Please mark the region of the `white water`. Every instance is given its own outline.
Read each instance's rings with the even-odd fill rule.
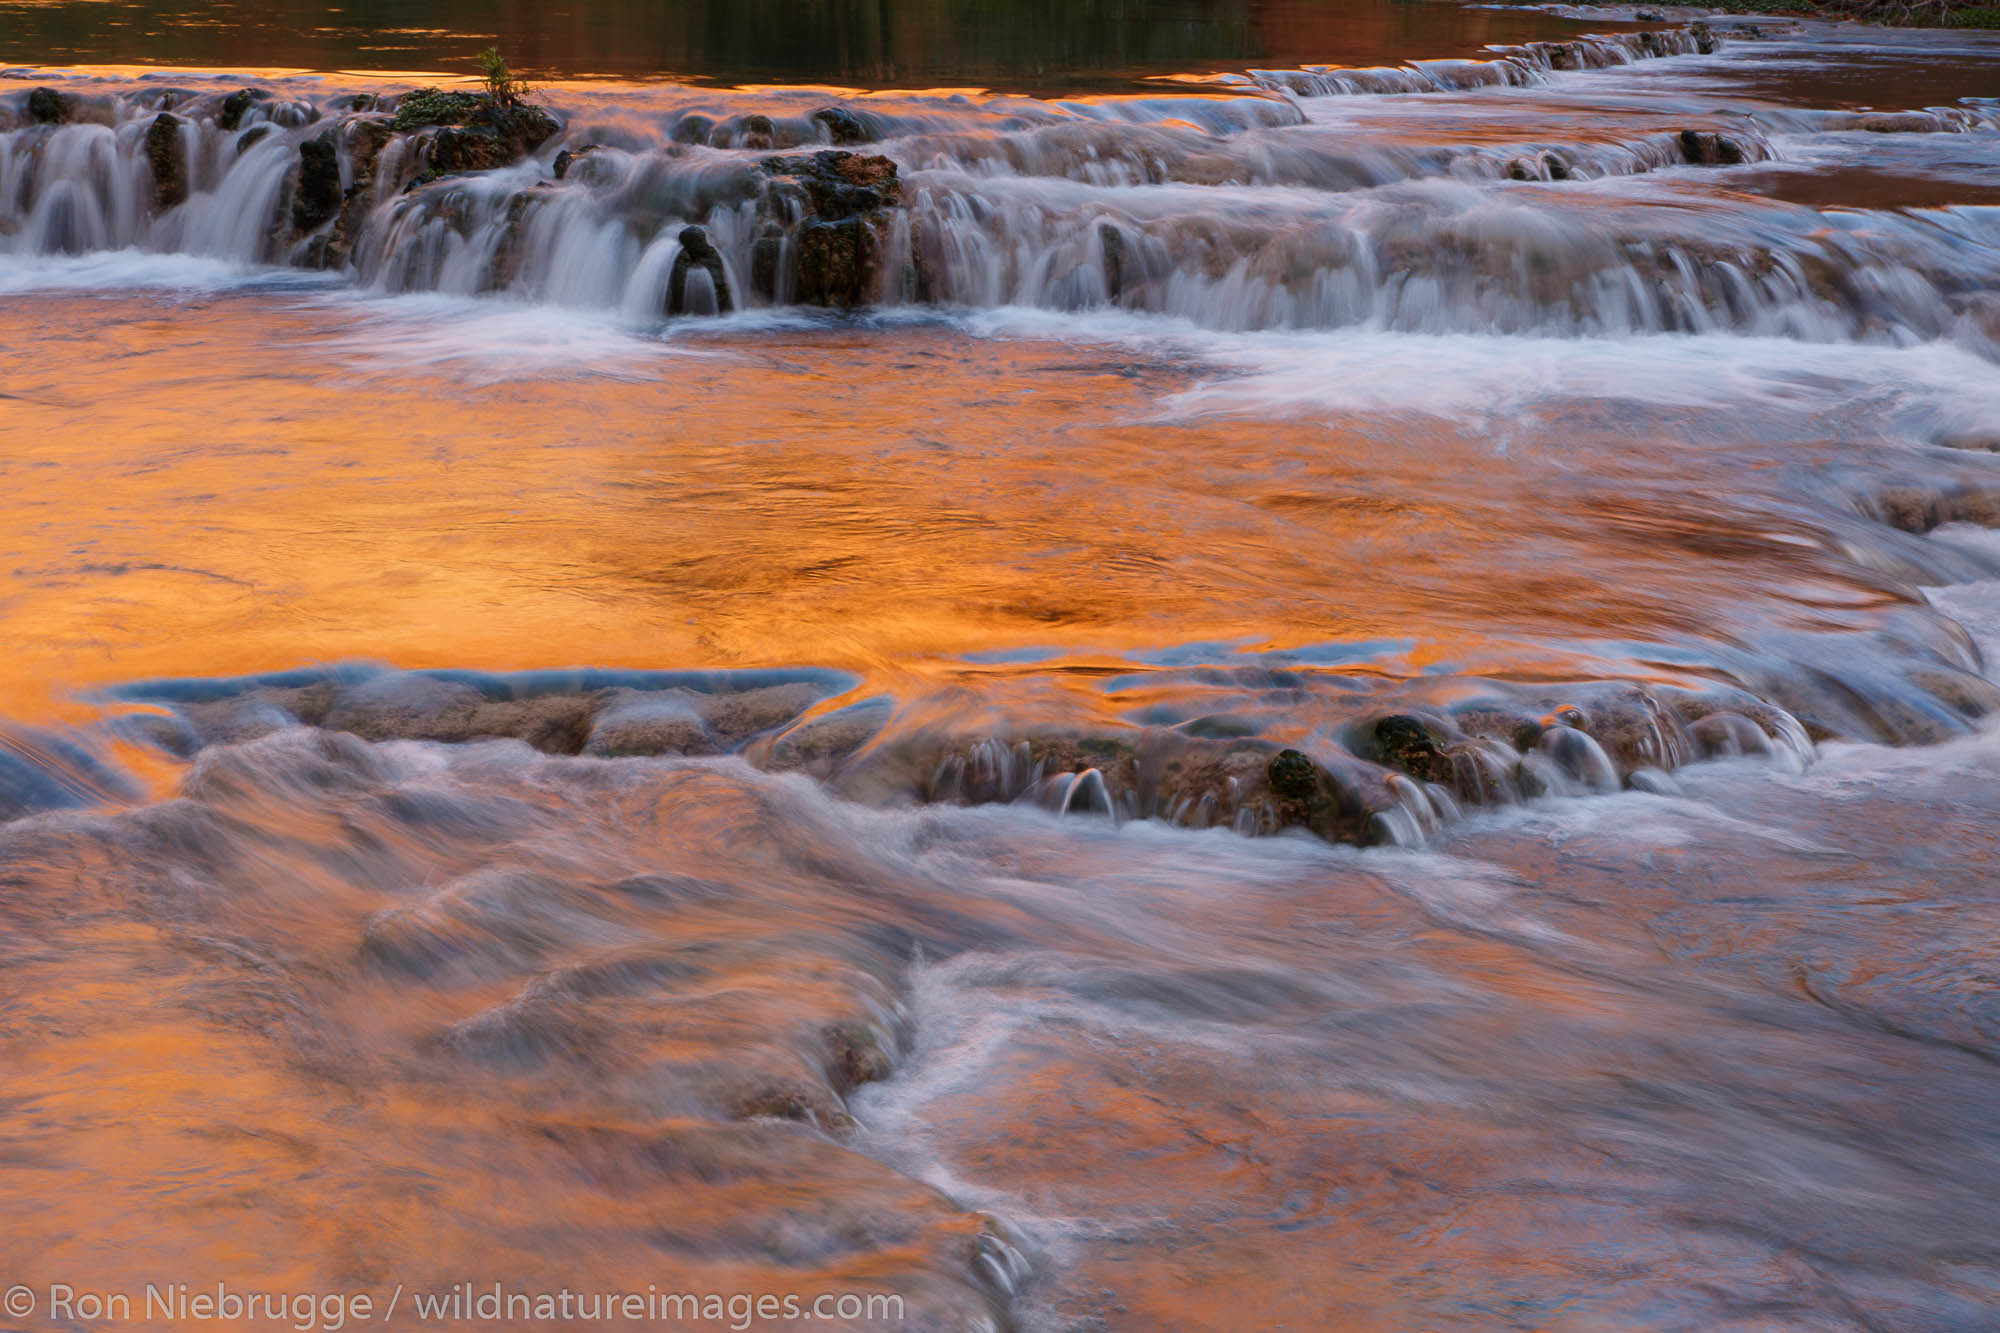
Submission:
[[[1949,341],[1992,357],[1995,313],[1984,294],[2000,284],[2000,215],[1991,207],[1823,211],[1727,191],[1728,179],[1794,152],[1813,165],[1879,162],[1946,134],[1987,161],[2000,112],[1973,101],[1892,118],[1702,92],[1761,49],[1747,39],[1703,55],[1685,32],[1661,36],[1655,61],[1634,33],[1583,42],[1562,70],[1540,44],[1482,62],[1447,62],[1395,72],[1254,73],[1243,97],[1155,96],[1076,101],[889,95],[843,103],[882,138],[855,151],[886,154],[900,167],[902,200],[880,223],[873,303],[1148,311],[1223,330],[1371,328],[1430,333],[1596,334],[1723,331],[1824,343]],[[66,81],[96,122],[0,131],[0,248],[22,256],[126,248],[252,263],[312,261],[332,222],[301,235],[288,222],[300,142],[332,132],[346,184],[373,170],[352,237],[351,280],[384,292],[487,293],[644,320],[660,316],[683,225],[704,225],[721,254],[739,304],[791,302],[799,208],[769,184],[756,116],[769,117],[778,149],[824,145],[823,94],[557,91],[550,102],[568,128],[520,166],[408,188],[426,162],[425,139],[394,139],[378,161],[360,159],[353,98],[285,88],[291,100],[254,104],[239,131],[219,130],[221,94]],[[164,101],[179,106],[193,192],[186,203],[156,212],[142,142]],[[779,237],[776,281],[763,281],[754,252],[762,235]],[[551,176],[558,152],[598,144],[560,183]],[[1851,127],[1879,122],[1909,133],[1856,135]],[[675,143],[699,119],[705,143]]]

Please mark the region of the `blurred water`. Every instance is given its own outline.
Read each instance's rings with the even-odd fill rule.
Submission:
[[[237,1282],[284,1290],[555,1288],[895,1293],[913,1329],[1978,1329],[1996,1319],[1996,800],[1996,232],[1991,38],[1821,28],[1658,39],[1605,38],[1384,70],[1282,44],[1158,57],[1227,87],[1071,98],[563,83],[543,94],[564,129],[517,166],[426,182],[412,159],[384,167],[353,262],[318,271],[279,223],[303,142],[340,125],[342,171],[387,79],[264,79],[250,144],[218,121],[242,74],[36,73],[0,106],[0,717],[0,1221],[7,1283]],[[755,209],[727,191],[774,153],[823,147],[827,105],[861,116],[901,179],[881,282],[855,310],[816,310],[733,278],[744,307],[722,318],[667,318],[661,304],[682,226],[703,225],[739,279],[755,264]],[[166,96],[192,149],[189,199],[158,208],[142,144]],[[1470,55],[1491,13],[1421,8],[1455,35],[1423,54]],[[39,83],[80,99],[74,124],[26,123]],[[330,64],[269,45],[241,64]],[[558,182],[557,152],[602,146]]]

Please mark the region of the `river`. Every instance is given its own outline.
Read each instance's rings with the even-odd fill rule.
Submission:
[[[2000,35],[1608,10],[1154,0],[1138,5],[624,6],[1,4],[0,406],[0,1281],[29,1289],[22,1329],[190,1325],[143,1306],[127,1321],[52,1297],[172,1286],[339,1294],[478,1290],[895,1296],[901,1318],[828,1310],[813,1327],[940,1330],[1971,1330],[2000,1324],[2000,683]],[[496,35],[535,83],[546,136],[495,165],[458,130],[389,128],[403,92],[452,79]],[[464,1327],[603,1327],[504,1314],[430,1317]],[[724,1311],[666,1327],[793,1327]]]

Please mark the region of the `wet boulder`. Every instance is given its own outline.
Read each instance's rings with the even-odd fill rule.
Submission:
[[[37,123],[58,124],[68,123],[76,115],[77,101],[73,96],[45,87],[38,87],[31,90],[28,96],[26,106],[30,120]]]
[[[189,172],[185,141],[181,132],[184,121],[163,111],[152,122],[145,137],[144,148],[153,179],[153,200],[155,207],[164,210],[184,202],[189,192]]]
[[[812,113],[811,119],[826,128],[830,142],[836,145],[853,145],[876,141],[878,137],[857,114],[845,108],[836,106],[822,108]]]
[[[727,313],[733,309],[732,294],[722,257],[712,244],[704,228],[697,226],[682,228],[678,238],[681,246],[670,275],[666,314],[673,315],[696,313]],[[690,301],[689,280],[696,268],[705,273],[712,295],[713,309],[693,308]],[[708,302],[697,302],[705,307]]]
[[[1124,293],[1128,254],[1128,246],[1124,233],[1108,222],[1099,222],[1097,229],[1107,300],[1117,303]]]
[[[1853,117],[1851,123],[1853,128],[1873,133],[1937,133],[1948,129],[1947,124],[1938,116],[1922,111],[1870,113]]]
[[[621,689],[595,713],[583,753],[597,757],[715,754],[722,749],[703,720],[696,701],[683,691],[642,691]]]
[[[793,681],[786,683],[723,691],[706,696],[699,705],[702,718],[711,733],[727,747],[734,748],[762,733],[772,732],[796,722],[810,708],[836,691],[835,687],[819,682]]]
[[[793,290],[801,303],[847,309],[871,302],[878,288],[890,207],[901,198],[897,165],[888,158],[826,149],[813,154],[769,157],[761,166],[770,179],[763,205],[766,214],[781,224],[793,215],[804,215],[793,237]]]
[[[1736,140],[1717,133],[1688,130],[1680,131],[1678,139],[1682,157],[1689,165],[1722,166],[1743,164],[1747,157],[1742,147]]]
[[[344,267],[350,260],[361,235],[377,182],[377,167],[383,150],[395,136],[388,123],[377,119],[355,118],[344,129],[348,153],[353,170],[353,180],[344,192],[338,218],[326,243],[314,257],[318,266],[331,269]]]
[[[754,150],[769,150],[777,146],[777,128],[769,116],[755,113],[728,119],[715,126],[708,137],[712,146]]]
[[[867,304],[875,292],[881,257],[879,238],[874,229],[857,217],[833,222],[812,221],[803,225],[796,236],[797,298],[805,304],[834,308],[850,308]]]
[[[1439,721],[1411,714],[1396,714],[1378,718],[1369,734],[1368,757],[1425,782],[1448,786],[1454,783],[1455,769],[1450,749],[1461,738]]]
[[[900,200],[900,183],[896,164],[887,157],[834,150],[824,150],[811,154],[770,157],[762,163],[763,170],[777,181],[794,183],[802,191],[815,217],[828,221],[870,215]]]
[[[353,167],[355,184],[373,183],[376,166],[382,152],[395,137],[391,123],[372,117],[356,117],[341,125],[340,133]]]
[[[1548,43],[1544,49],[1545,57],[1551,69],[1561,71],[1573,71],[1588,68],[1580,43]]]
[[[861,701],[800,722],[748,752],[753,761],[773,771],[801,771],[824,778],[876,738],[894,714],[893,700],[878,697]]]
[[[1562,775],[1586,791],[1602,794],[1619,790],[1621,782],[1616,766],[1594,738],[1581,728],[1558,724],[1545,729],[1537,741],[1534,753],[1546,757]]]
[[[713,117],[698,113],[690,113],[681,117],[675,124],[671,133],[672,140],[676,143],[695,146],[708,146],[717,123]]]
[[[510,113],[463,126],[447,127],[438,131],[430,146],[430,159],[433,167],[440,172],[486,171],[510,165],[528,154],[557,131],[554,121],[537,111],[534,116],[516,116]]]
[[[1232,788],[1241,793],[1245,809],[1263,812],[1256,826],[1246,827],[1240,818],[1237,825],[1242,832],[1274,832],[1287,828],[1302,828],[1329,842],[1371,845],[1390,839],[1384,817],[1397,803],[1380,770],[1350,761],[1329,767],[1295,749],[1285,749],[1269,757],[1262,770],[1264,793],[1260,800],[1254,771],[1235,773]]]
[[[242,127],[244,117],[255,103],[270,100],[271,95],[266,89],[246,88],[231,94],[222,100],[217,123],[223,131],[234,131]]]
[[[539,148],[561,130],[558,122],[541,108],[522,102],[502,103],[480,94],[426,88],[413,91],[399,100],[390,128],[396,132],[409,133],[435,129],[426,149],[431,170],[440,174],[490,170],[513,164]]]
[[[478,110],[483,100],[478,94],[427,87],[414,90],[397,99],[392,128],[399,132],[411,132],[428,127],[463,124]]]
[[[302,232],[314,229],[338,213],[343,202],[339,158],[330,132],[301,143],[298,183],[292,207],[292,220],[296,229]]]
[[[408,739],[453,743],[499,739],[518,739],[547,754],[580,754],[590,738],[594,700],[588,694],[555,692],[518,698],[494,698],[476,686],[413,672],[387,674],[337,689],[321,725],[331,731],[348,732],[374,742]]]
[[[830,1025],[824,1032],[826,1059],[825,1077],[836,1092],[843,1096],[862,1085],[887,1079],[894,1071],[894,1060],[888,1044],[890,1037],[865,1021],[850,1019]]]
[[[524,240],[527,221],[543,198],[546,185],[538,184],[510,197],[506,211],[506,224],[499,241],[494,248],[484,284],[485,290],[503,290],[511,287],[518,277],[525,254]]]
[[[487,171],[508,165],[515,158],[495,134],[452,127],[440,130],[428,147],[432,170],[439,174]]]
[[[1287,749],[1273,757],[1267,767],[1267,781],[1274,795],[1286,801],[1310,801],[1316,793],[1319,782],[1319,767],[1300,751]]]

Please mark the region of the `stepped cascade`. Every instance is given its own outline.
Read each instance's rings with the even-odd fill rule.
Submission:
[[[401,1320],[458,1328],[646,1327],[1078,1333],[1291,1329],[1962,1330],[2000,1326],[2000,899],[2000,34],[1690,10],[1298,0],[492,5],[1,4],[0,245],[0,1223],[0,1323],[31,1329],[196,1326],[144,1302],[286,1292],[288,1328]]]

